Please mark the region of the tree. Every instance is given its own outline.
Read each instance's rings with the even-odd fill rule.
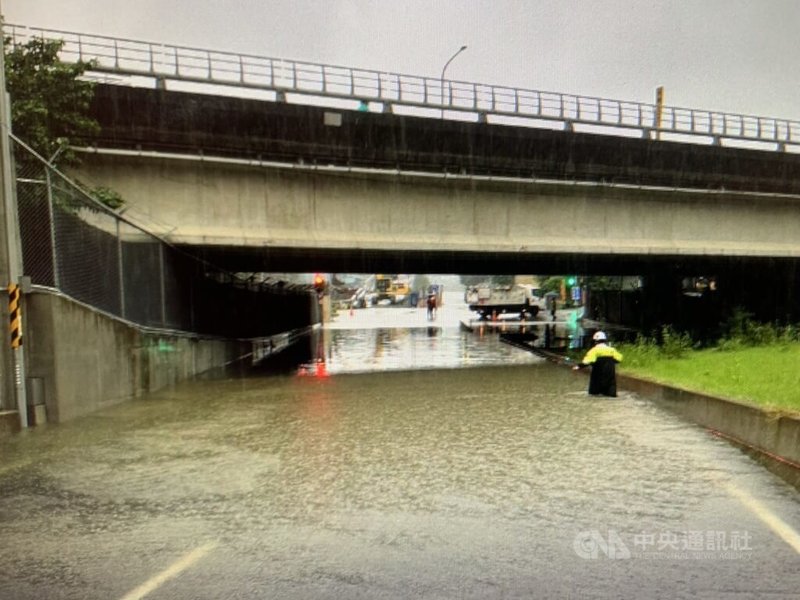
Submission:
[[[550,292],[560,293],[562,285],[564,281],[564,276],[551,276],[543,279],[540,285],[540,289],[543,294]]]
[[[515,275],[492,275],[491,280],[492,284],[498,286],[512,286],[515,282]]]
[[[460,275],[459,278],[461,284],[467,287],[477,286],[485,282],[489,277],[482,275]]]
[[[515,279],[515,275],[460,275],[460,282],[467,287],[475,286],[487,283],[496,286],[509,286],[514,284]]]
[[[428,276],[423,274],[413,276],[415,277],[413,279],[412,291],[418,291],[422,293],[426,292],[431,282]]]
[[[64,44],[63,40],[34,38],[23,44],[12,45],[12,39],[7,37],[4,41],[6,85],[11,99],[11,120],[13,133],[53,165],[74,165],[79,163],[70,143],[97,134],[101,130],[98,122],[88,114],[94,91],[94,83],[81,78],[86,72],[94,67],[94,61],[62,62],[58,55]],[[113,209],[121,207],[125,202],[116,191],[100,186],[92,188],[84,186],[99,201]],[[16,158],[21,164],[33,159],[27,152],[18,152]]]
[[[6,85],[11,98],[11,120],[13,133],[45,158],[59,164],[76,163],[76,158],[69,146],[71,141],[98,133],[100,128],[96,120],[87,115],[94,92],[94,83],[81,79],[82,75],[93,66],[92,62],[63,63],[58,55],[64,44],[63,40],[50,40],[36,37],[23,44],[11,45],[11,38],[4,38]]]

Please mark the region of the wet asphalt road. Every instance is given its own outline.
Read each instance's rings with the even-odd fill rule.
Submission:
[[[438,332],[407,330],[381,337],[380,329],[334,329],[320,347],[327,366],[280,375],[193,382],[59,426],[38,429],[0,443],[0,599],[421,598],[799,598],[800,583],[800,495],[740,451],[631,394],[610,401],[587,398],[584,378],[486,338],[480,343],[448,325]],[[451,351],[457,356],[484,355],[468,369],[446,364]],[[368,356],[379,373],[357,368]],[[517,363],[507,364],[511,350]]]

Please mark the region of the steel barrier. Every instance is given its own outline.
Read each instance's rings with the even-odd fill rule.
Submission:
[[[37,37],[64,40],[60,56],[65,62],[94,61],[93,72],[130,77],[143,76],[161,79],[266,90],[281,94],[290,93],[413,107],[560,122],[568,126],[575,124],[641,130],[645,136],[651,131],[672,134],[773,143],[779,148],[800,143],[800,121],[669,106],[662,107],[660,126],[657,126],[657,108],[654,104],[434,78],[236,53],[17,25],[5,24],[4,33],[16,45]]]

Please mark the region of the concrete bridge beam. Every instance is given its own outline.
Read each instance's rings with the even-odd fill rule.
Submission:
[[[272,247],[307,249],[353,249],[523,253],[681,256],[800,257],[800,198],[787,195],[629,187],[431,175],[315,167],[266,167],[251,163],[190,158],[88,154],[78,176],[85,181],[112,187],[123,194],[130,214],[148,223],[165,224],[171,242],[205,246]]]

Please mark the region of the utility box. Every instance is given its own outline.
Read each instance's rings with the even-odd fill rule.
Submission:
[[[45,389],[44,378],[38,377],[30,377],[26,379],[26,399],[29,425],[38,425],[46,423]]]

